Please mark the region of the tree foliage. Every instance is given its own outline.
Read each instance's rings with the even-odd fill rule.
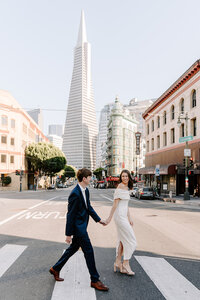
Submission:
[[[74,168],[72,166],[66,165],[64,169],[64,176],[69,178],[74,177],[75,177],[76,173]]]
[[[5,185],[9,185],[11,182],[11,177],[9,176],[5,176],[7,177],[3,177],[2,180],[2,184]]]
[[[66,159],[64,153],[59,149],[52,144],[47,143],[43,142],[38,142],[40,143],[33,143],[28,146],[25,150],[25,155],[28,161],[32,171],[38,171],[42,176],[42,174],[54,176],[56,173],[63,169],[66,164]]]
[[[102,179],[102,171],[105,171],[106,174],[106,170],[105,169],[100,167],[101,168],[98,168],[94,171],[93,172],[94,175],[96,175],[97,179],[100,180]]]

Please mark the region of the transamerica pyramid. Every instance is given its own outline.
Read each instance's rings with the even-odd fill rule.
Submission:
[[[68,104],[63,140],[63,147],[62,149],[66,156],[68,165],[72,165],[79,169],[84,167],[94,171],[96,164],[96,149],[97,127],[96,117],[92,84],[91,77],[91,46],[87,40],[84,13],[82,10],[78,39],[74,52],[74,62],[73,71],[70,90]]]

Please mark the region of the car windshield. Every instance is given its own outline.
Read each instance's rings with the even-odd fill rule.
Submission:
[[[152,188],[143,188],[143,191],[148,192],[148,191],[152,191]]]

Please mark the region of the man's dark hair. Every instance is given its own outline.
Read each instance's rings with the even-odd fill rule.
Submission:
[[[82,182],[84,176],[86,179],[87,177],[92,175],[91,171],[89,169],[83,168],[81,169],[79,169],[77,173],[77,177],[79,182]]]

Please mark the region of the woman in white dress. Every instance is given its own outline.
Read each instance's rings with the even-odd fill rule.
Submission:
[[[120,175],[120,183],[115,191],[114,196],[114,200],[112,208],[109,216],[106,221],[107,224],[109,224],[114,214],[114,220],[116,225],[118,237],[118,241],[116,249],[116,258],[114,266],[115,273],[118,268],[122,274],[123,273],[130,275],[136,275],[130,268],[129,261],[132,255],[135,250],[137,245],[135,235],[133,229],[133,221],[130,214],[128,207],[128,203],[130,198],[129,190],[133,188],[133,181],[130,172],[127,170],[123,170]],[[122,260],[122,255],[123,257],[123,263]]]

